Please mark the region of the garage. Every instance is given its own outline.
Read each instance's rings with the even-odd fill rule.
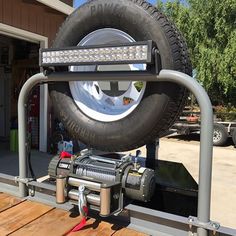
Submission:
[[[0,64],[0,102],[1,100],[0,109],[0,135],[2,143],[6,145],[5,148],[8,145],[11,151],[17,151],[17,102],[20,89],[27,79],[33,74],[39,72],[38,63],[38,56],[39,44],[29,42],[4,36],[0,36],[0,49],[1,53]],[[32,147],[38,149],[39,147],[39,87],[34,89],[30,98],[29,111],[29,116],[31,121],[31,125]]]
[[[53,1],[42,0],[36,1],[14,0],[1,0],[0,3],[0,150],[15,152],[18,150],[17,123],[17,101],[20,90],[25,81],[32,75],[40,71],[38,64],[39,52],[39,48],[46,48],[51,45],[57,31],[60,26],[65,19],[67,15],[73,11],[73,0],[61,1],[57,0]],[[37,150],[44,152],[48,151],[48,135],[50,131],[50,122],[51,112],[49,108],[48,90],[47,85],[40,85],[34,89],[30,95],[28,108],[29,126],[29,130],[31,134],[31,147]]]

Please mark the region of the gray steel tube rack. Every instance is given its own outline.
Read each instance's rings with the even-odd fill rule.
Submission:
[[[203,226],[209,223],[210,219],[211,180],[212,172],[212,151],[213,147],[212,143],[213,131],[213,114],[211,102],[207,94],[200,84],[190,76],[180,72],[169,70],[161,70],[159,75],[149,74],[145,72],[101,72],[97,73],[81,72],[52,72],[51,74],[45,75],[42,73],[37,74],[28,79],[21,89],[18,102],[18,114],[19,136],[19,179],[18,177],[20,197],[27,197],[27,150],[26,127],[27,122],[26,117],[26,106],[29,93],[34,86],[41,83],[55,82],[76,81],[92,80],[101,81],[101,80],[106,81],[112,80],[121,81],[153,81],[157,82],[162,81],[170,82],[179,84],[185,87],[194,94],[199,104],[201,111],[201,125],[200,148],[199,179],[198,211],[198,223]],[[207,229],[204,227],[198,226],[198,236],[207,236]]]

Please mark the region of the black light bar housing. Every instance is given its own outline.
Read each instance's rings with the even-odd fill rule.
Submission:
[[[102,45],[84,46],[80,46],[60,48],[40,49],[39,56],[39,63],[41,67],[50,67],[87,65],[107,65],[130,64],[145,64],[149,65],[154,63],[154,53],[157,48],[155,44],[151,39],[147,41],[136,42],[128,43],[116,44]]]

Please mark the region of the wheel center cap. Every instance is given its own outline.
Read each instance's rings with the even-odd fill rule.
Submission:
[[[102,92],[108,96],[113,97],[118,97],[122,95],[128,90],[131,85],[131,82],[125,81],[99,81],[98,84]],[[99,94],[99,88],[96,87],[96,88]]]

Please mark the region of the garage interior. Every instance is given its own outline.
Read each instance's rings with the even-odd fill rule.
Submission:
[[[15,144],[14,141],[14,131],[17,130],[17,103],[20,90],[27,79],[34,74],[39,72],[38,57],[39,45],[21,40],[0,35],[0,97],[0,133],[1,149],[4,149],[13,151],[17,151],[17,139]],[[29,110],[31,138],[32,147],[38,150],[39,140],[39,89],[38,87],[33,90],[29,100]]]
[[[39,72],[38,60],[39,44],[29,42],[10,37],[4,35],[0,35],[0,152],[1,150],[0,159],[1,164],[0,169],[1,173],[16,175],[18,174],[18,136],[17,127],[18,129],[17,120],[17,103],[20,90],[22,86],[28,78],[34,74]],[[38,152],[39,146],[39,85],[32,92],[29,100],[28,109],[30,138],[32,151],[32,165],[34,166],[43,165],[43,167],[35,170],[37,175],[41,176],[46,174],[46,171],[42,172],[42,171],[48,169],[46,167],[50,159],[48,154]],[[13,163],[10,166],[9,163]]]

